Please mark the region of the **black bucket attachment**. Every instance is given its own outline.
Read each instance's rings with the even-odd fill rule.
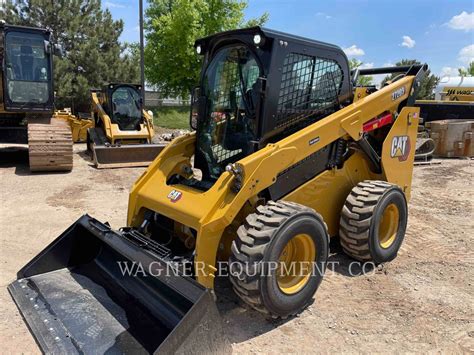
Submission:
[[[85,215],[76,222],[22,269],[18,272],[18,279],[7,287],[43,352],[52,353],[213,353],[230,352],[230,345],[223,331],[220,318],[210,291],[189,277],[181,276],[167,259],[169,250],[133,231],[114,231],[107,225]]]
[[[118,146],[110,145],[95,145],[93,149],[93,157],[94,163],[97,168],[110,168],[133,167],[139,167],[143,166],[146,167],[156,158],[166,145],[164,144],[130,144],[128,145],[122,145]]]
[[[101,128],[90,128],[88,131],[87,144],[87,148],[91,155],[95,166],[98,168],[111,168],[134,167],[147,167],[159,154],[167,144],[110,144],[104,134]]]

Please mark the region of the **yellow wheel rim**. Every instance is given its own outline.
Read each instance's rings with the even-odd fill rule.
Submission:
[[[286,294],[294,294],[300,291],[307,283],[312,273],[313,267],[313,263],[316,258],[316,247],[311,237],[306,234],[298,234],[289,240],[282,252],[279,259],[280,264],[277,273],[277,282],[281,291]]]
[[[384,211],[380,222],[379,223],[378,233],[379,243],[381,247],[385,249],[390,247],[393,243],[395,241],[398,230],[399,218],[399,211],[396,205],[392,203],[386,207]]]

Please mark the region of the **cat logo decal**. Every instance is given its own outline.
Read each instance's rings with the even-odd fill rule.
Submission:
[[[406,161],[410,152],[411,147],[410,140],[408,136],[404,135],[405,136],[394,136],[392,140],[391,149],[390,153],[392,158],[398,158],[399,161]]]
[[[173,203],[175,203],[180,200],[182,196],[182,192],[176,190],[172,190],[168,195],[167,198]]]

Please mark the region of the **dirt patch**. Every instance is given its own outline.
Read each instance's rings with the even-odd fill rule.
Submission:
[[[405,240],[398,257],[392,262],[353,277],[346,272],[352,260],[342,253],[336,240],[332,240],[330,260],[338,262],[338,267],[327,273],[311,305],[297,317],[285,320],[269,320],[242,304],[233,293],[228,280],[219,280],[217,291],[217,302],[224,326],[236,353],[273,352],[291,353],[366,352],[374,353],[433,352],[453,353],[474,352],[474,251],[474,220],[473,209],[474,197],[473,160],[442,160],[440,165],[416,167],[414,173],[412,196],[409,206],[409,224]],[[25,162],[0,165],[0,178],[2,182],[0,216],[3,231],[0,235],[2,271],[0,275],[0,342],[4,353],[40,353],[37,347],[5,288],[19,269],[78,218],[81,214],[86,212],[103,221],[109,221],[115,229],[125,224],[129,188],[145,169],[125,169],[99,170],[90,166],[90,162],[80,154],[86,147],[75,146],[74,172],[67,174],[28,174]]]
[[[86,185],[79,185],[64,189],[60,192],[55,193],[51,196],[46,199],[47,204],[53,207],[63,207],[71,209],[80,209],[84,207],[85,192],[90,188]]]

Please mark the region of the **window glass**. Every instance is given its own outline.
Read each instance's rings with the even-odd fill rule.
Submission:
[[[142,121],[141,100],[140,94],[133,87],[123,86],[125,87],[120,87],[115,90],[112,95],[112,121],[119,125],[120,129],[125,130],[135,130],[139,129],[139,125]]]
[[[51,69],[50,65],[49,54],[45,52],[45,47],[44,36],[40,34],[11,31],[6,34],[6,72],[7,90],[10,100],[15,103],[29,103],[33,104],[37,103],[42,104],[47,103],[50,96],[50,87]]]
[[[206,161],[211,178],[218,178],[227,163],[235,161],[248,154],[249,142],[254,138],[255,128],[255,121],[258,93],[255,86],[260,75],[260,68],[254,56],[247,47],[242,45],[224,48],[219,51],[206,69],[203,84],[204,95],[207,99],[207,117],[200,118],[198,124],[198,149]]]

